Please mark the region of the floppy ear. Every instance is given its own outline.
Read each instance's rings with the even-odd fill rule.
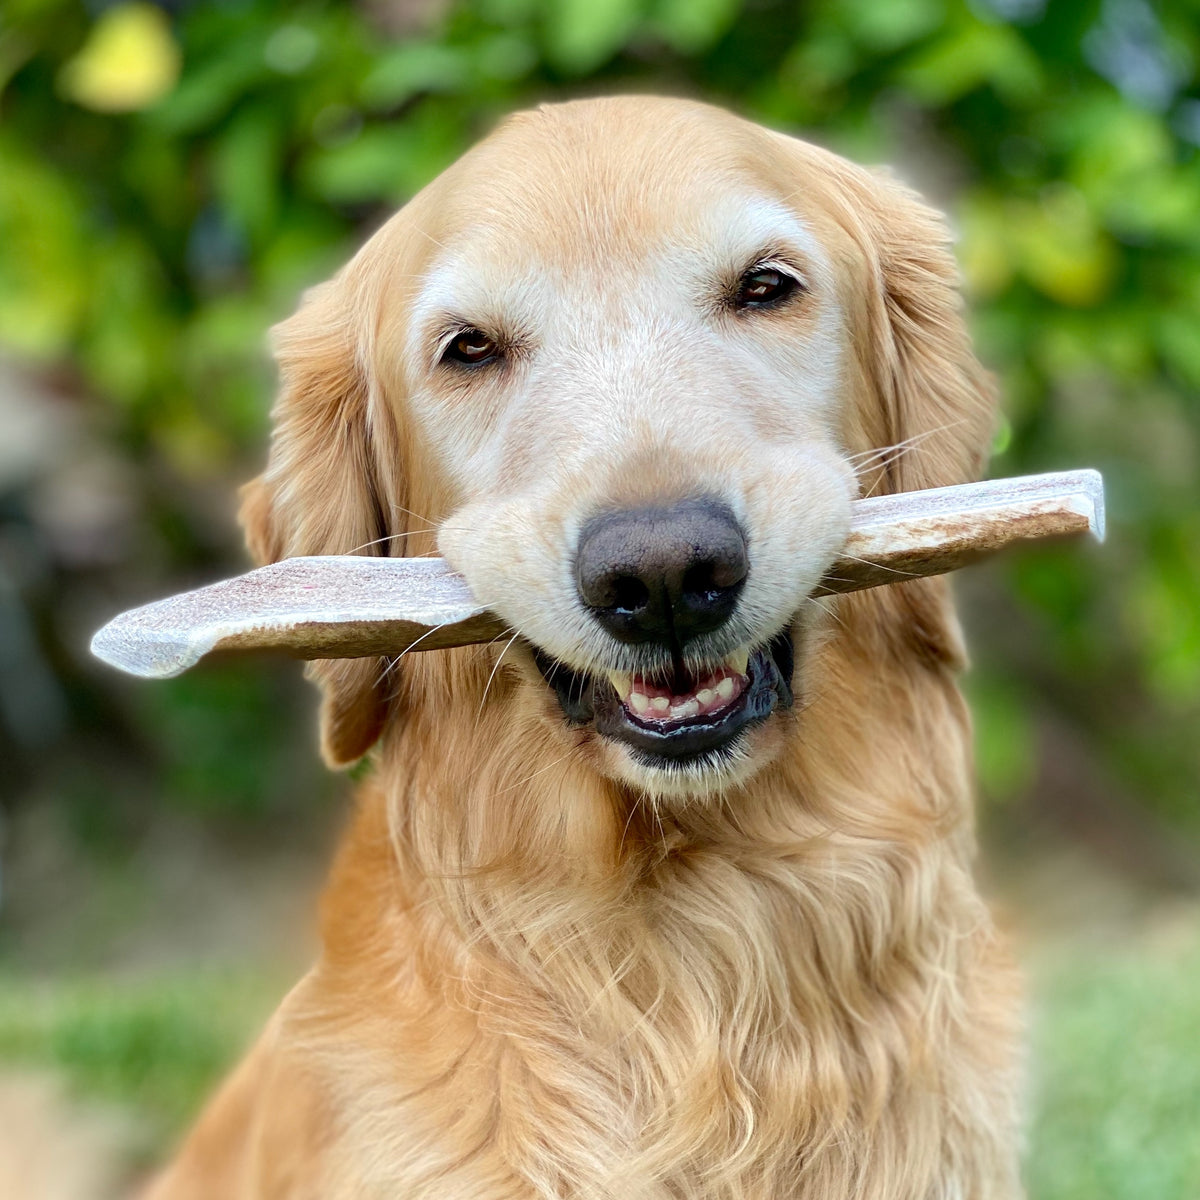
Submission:
[[[274,429],[266,471],[243,488],[240,518],[251,553],[261,564],[301,555],[360,553],[387,555],[392,519],[391,489],[397,458],[390,424],[373,401],[370,369],[363,341],[371,327],[344,275],[309,291],[299,312],[273,329],[273,345],[280,372],[280,391],[273,411]],[[306,670],[324,691],[321,712],[321,748],[326,762],[334,767],[348,766],[368,751],[380,733],[388,709],[388,680],[385,659],[316,660]]]
[[[872,445],[897,449],[882,453],[874,479],[864,479],[864,492],[903,492],[977,480],[986,464],[996,421],[997,390],[993,378],[977,360],[967,331],[950,233],[942,216],[887,173],[869,173],[871,188],[866,215],[872,244],[865,248],[876,275],[874,292],[869,295],[871,340],[861,347],[867,358],[864,372],[874,394],[874,410],[883,422]],[[961,668],[967,656],[946,579],[912,581],[887,588],[879,607],[898,613],[897,635],[924,660]]]
[[[867,171],[828,153],[808,146],[809,166],[814,156],[823,169],[809,177],[815,187],[825,187],[830,214],[857,248],[860,265],[845,299],[859,389],[847,431],[859,458],[863,495],[886,494],[962,483],[978,478],[986,462],[994,429],[997,393],[992,377],[975,358],[965,322],[950,234],[943,217],[888,173]],[[849,601],[884,615],[898,642],[925,661],[960,667],[966,657],[945,578],[901,582]]]
[[[865,172],[862,221],[865,255],[875,278],[867,296],[869,337],[857,343],[879,423],[873,445],[885,449],[880,456],[883,477],[873,480],[876,493],[907,491],[967,482],[981,476],[994,431],[997,393],[994,380],[976,359],[964,320],[957,265],[951,250],[951,235],[941,215],[923,203],[917,195],[885,172]]]

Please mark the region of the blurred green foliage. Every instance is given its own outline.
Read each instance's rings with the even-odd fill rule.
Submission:
[[[301,287],[326,275],[391,211],[512,108],[571,95],[640,89],[701,96],[868,161],[893,161],[953,216],[982,355],[1004,378],[1008,415],[992,470],[1001,474],[1094,464],[1106,472],[1112,513],[1108,546],[1014,556],[974,587],[975,696],[985,787],[998,798],[1035,794],[1064,743],[1123,801],[1175,824],[1196,824],[1200,750],[1200,152],[1200,2],[1190,0],[634,0],[364,0],[362,4],[228,0],[164,4],[5,0],[0,30],[0,348],[74,398],[98,436],[129,465],[137,500],[133,535],[98,587],[103,599],[137,600],[128,578],[166,588],[237,563],[232,524],[195,502],[197,489],[224,495],[260,458],[272,377],[262,349],[265,329],[294,306]],[[248,740],[270,723],[269,706],[213,683],[181,683],[139,703],[87,671],[50,592],[26,598],[49,665],[68,693],[67,739],[84,724],[108,737],[101,714],[115,695],[127,742],[173,762],[182,737],[205,786],[253,809],[252,786],[231,776]]]

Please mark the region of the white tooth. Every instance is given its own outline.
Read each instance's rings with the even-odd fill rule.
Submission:
[[[649,708],[651,703],[648,697],[638,692],[632,692],[629,697],[628,703],[635,713],[642,714],[646,712]]]
[[[659,696],[660,697],[653,697],[650,701],[650,705],[657,713],[666,713],[670,707],[670,702],[668,698]]]
[[[725,660],[725,664],[738,675],[745,675],[747,671],[749,653],[748,648],[742,648],[727,656]]]
[[[717,694],[714,690],[705,688],[697,692],[695,696],[696,701],[702,706],[711,703]]]
[[[732,697],[734,689],[734,681],[732,677],[726,676],[719,683],[716,689],[716,693],[722,700],[727,700]]]
[[[694,716],[699,712],[699,705],[695,699],[689,699],[682,704],[670,707],[670,714],[672,718],[679,719]]]
[[[632,675],[624,672],[608,671],[608,677],[612,685],[620,698],[624,699],[629,696],[632,689]]]

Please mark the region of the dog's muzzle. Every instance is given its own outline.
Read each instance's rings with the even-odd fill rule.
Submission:
[[[620,643],[653,647],[670,668],[651,675],[612,671],[594,675],[575,672],[534,649],[535,662],[557,696],[566,719],[573,725],[592,724],[598,734],[627,745],[647,765],[676,766],[731,752],[741,733],[792,702],[793,651],[790,635],[783,633],[764,645],[733,652],[718,662],[704,662],[688,652],[698,638],[718,634],[733,614],[750,570],[746,539],[731,510],[719,501],[699,497],[671,505],[610,512],[594,517],[580,532],[576,562],[577,591],[582,604],[604,631]]]
[[[741,734],[767,719],[774,710],[792,707],[793,648],[790,633],[784,632],[760,648],[731,655],[717,667],[694,671],[686,669],[667,683],[615,672],[599,676],[572,671],[534,648],[535,663],[555,692],[566,720],[574,726],[592,725],[599,734],[628,746],[644,764],[666,768],[731,755]]]

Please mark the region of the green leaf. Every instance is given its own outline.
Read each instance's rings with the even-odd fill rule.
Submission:
[[[538,61],[537,49],[528,37],[510,33],[502,33],[486,39],[477,46],[475,58],[476,69],[481,77],[485,79],[507,82],[522,79],[535,69]]]
[[[643,10],[642,0],[544,0],[544,39],[547,57],[556,68],[569,75],[582,75],[593,70],[611,58],[625,43],[636,27]]]
[[[1060,304],[1076,307],[1096,305],[1110,293],[1119,267],[1119,258],[1112,240],[1099,226],[1082,195],[1072,187],[1060,186],[1046,189],[1037,204],[1019,204],[1010,207],[1009,237],[1023,275],[1038,290]]]
[[[946,0],[889,0],[885,4],[875,0],[842,0],[837,9],[839,19],[858,42],[874,51],[890,52],[914,42],[943,25],[946,19]]]
[[[1171,310],[1160,313],[1156,322],[1156,332],[1159,348],[1165,360],[1193,391],[1200,392],[1200,332],[1195,314],[1200,305],[1200,298],[1192,297],[1188,302],[1172,306]]]
[[[67,353],[78,331],[89,301],[89,258],[83,210],[66,181],[34,157],[7,142],[0,146],[0,245],[21,251],[0,253],[0,342],[21,354],[37,358],[50,358]]]
[[[168,96],[146,114],[145,119],[164,132],[178,135],[190,133],[212,126],[224,116],[259,82],[269,78],[271,74],[265,60],[262,35],[250,30],[245,37],[222,48],[220,52],[194,65],[188,63],[179,84]]]
[[[379,111],[391,109],[419,93],[428,91],[453,93],[462,90],[470,78],[469,59],[462,49],[428,42],[409,42],[389,50],[377,60],[360,85],[359,96],[366,107]]]
[[[457,131],[452,119],[435,109],[427,109],[403,123],[365,128],[348,144],[312,152],[301,166],[301,177],[313,192],[328,203],[345,204],[379,201],[397,203],[408,199],[453,159],[460,148]]]
[[[695,54],[707,48],[731,27],[743,6],[743,0],[658,0],[653,12],[652,27],[670,45],[683,54]]]
[[[1041,64],[1019,34],[1009,26],[972,21],[948,33],[914,55],[898,72],[898,81],[918,99],[929,105],[944,106],[977,89],[989,85],[1010,104],[1028,106],[1038,99],[1045,84]]]
[[[978,299],[992,297],[1004,291],[1011,283],[1016,272],[1016,256],[1012,243],[1012,216],[1009,205],[992,193],[980,189],[965,197],[956,214],[960,237],[957,249],[966,284],[972,296]]]
[[[146,246],[135,237],[127,233],[94,247],[91,261],[89,319],[80,355],[93,385],[114,402],[133,405],[151,397],[162,382],[174,349],[175,325],[162,299],[165,283],[159,264]]]
[[[261,104],[241,110],[221,135],[216,144],[213,172],[218,197],[243,230],[253,238],[260,239],[268,233],[276,218],[280,202],[278,183],[282,164],[283,134],[279,115],[273,106]]]
[[[1145,646],[1148,683],[1162,699],[1174,705],[1191,705],[1200,700],[1200,570],[1195,563],[1195,547],[1200,546],[1200,520],[1195,513],[1179,514],[1166,541],[1163,553],[1156,555],[1155,569],[1132,579],[1126,593],[1126,616],[1132,631]]]

